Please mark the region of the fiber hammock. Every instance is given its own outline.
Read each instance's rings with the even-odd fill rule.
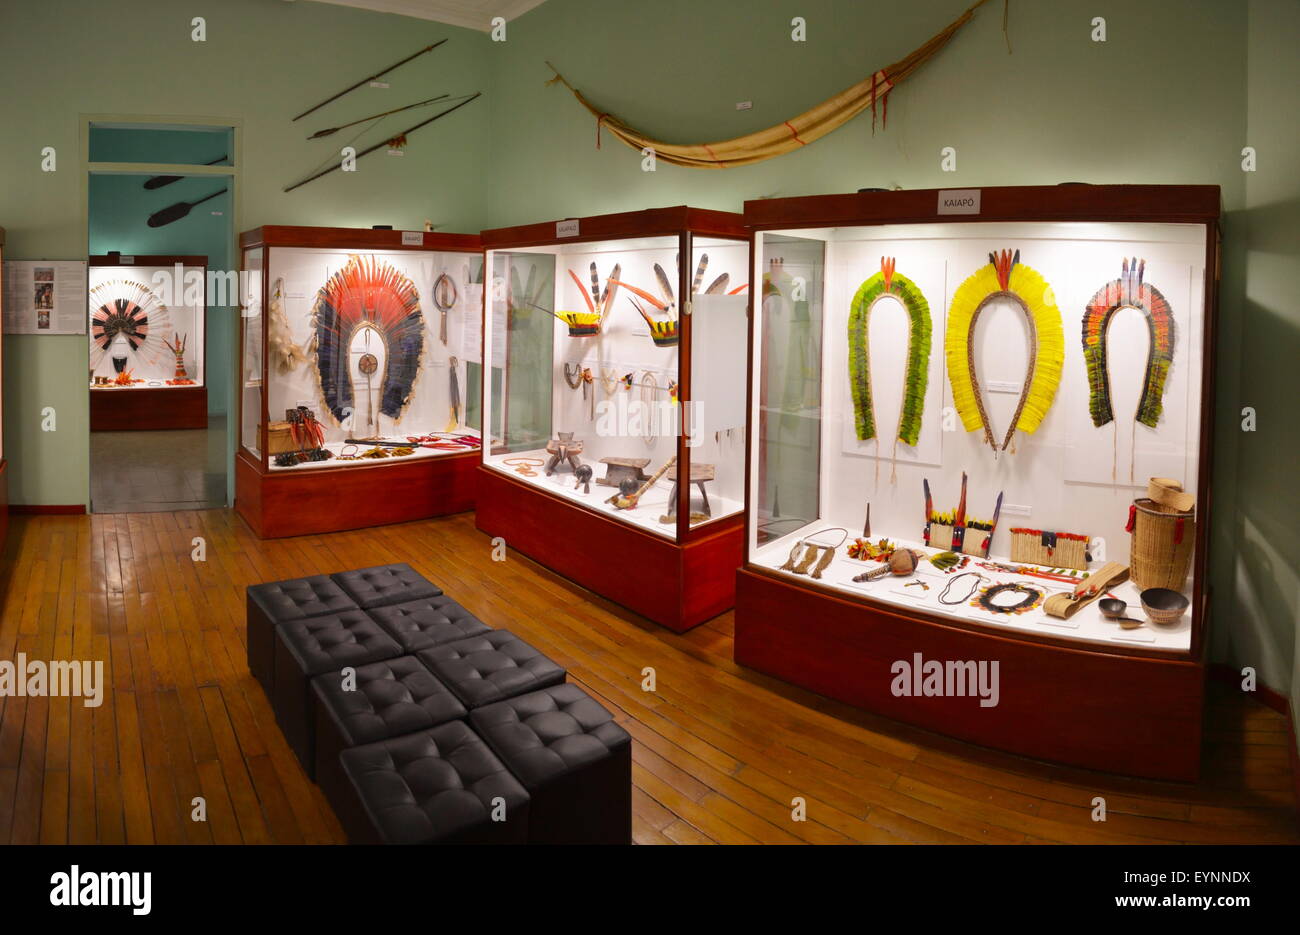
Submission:
[[[978,0],[951,24],[900,61],[886,67],[806,112],[770,128],[726,141],[697,144],[675,144],[653,139],[629,126],[616,117],[595,107],[548,62],[555,75],[546,84],[562,83],[597,120],[597,146],[599,150],[601,129],[606,129],[623,143],[639,152],[647,148],[653,150],[656,160],[688,168],[730,168],[759,162],[808,145],[844,125],[869,107],[872,111],[874,128],[877,104],[881,105],[883,119],[887,119],[887,96],[890,91],[942,48],[987,0]],[[1004,33],[1006,28],[1006,15],[1004,6]]]

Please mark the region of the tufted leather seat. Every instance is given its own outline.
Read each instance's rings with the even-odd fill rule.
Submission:
[[[335,808],[351,843],[523,843],[527,837],[528,793],[475,733],[462,721],[453,721],[437,727],[345,750],[340,757],[347,795]],[[493,821],[494,809],[505,820]]]
[[[491,628],[475,617],[449,597],[442,595],[372,609],[367,612],[402,646],[405,652],[411,653],[489,632]]]
[[[479,636],[453,642],[418,652],[418,658],[470,709],[520,694],[563,683],[566,677],[566,670],[509,631],[494,630]]]
[[[368,609],[442,595],[442,590],[419,574],[406,563],[395,563],[333,574],[332,578],[360,608]]]
[[[527,789],[532,799],[529,810],[529,842],[557,844],[629,844],[631,839],[631,737],[615,722],[610,712],[574,684],[562,684],[478,708],[470,713],[470,724]]]
[[[385,661],[356,667],[352,679],[346,682],[342,671],[318,675],[312,681],[316,722],[315,777],[330,803],[343,800],[345,781],[339,763],[339,755],[344,749],[418,731],[465,717],[466,709],[446,687],[441,684],[416,657],[408,655]]]
[[[336,613],[357,608],[356,604],[328,575],[319,575],[251,586],[246,589],[246,644],[249,669],[269,696],[272,692],[275,628],[283,622]]]
[[[281,729],[309,776],[314,774],[314,719],[310,679],[316,675],[394,658],[402,654],[399,645],[361,610],[349,610],[341,613],[282,623],[277,629],[274,664],[273,709]]]

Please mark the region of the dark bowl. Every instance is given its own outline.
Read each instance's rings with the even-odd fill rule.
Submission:
[[[1161,624],[1171,624],[1176,622],[1182,617],[1190,603],[1187,597],[1176,591],[1164,588],[1151,588],[1141,592],[1140,601],[1144,611],[1153,622]]]
[[[1127,603],[1123,600],[1112,598],[1106,598],[1098,601],[1098,606],[1102,615],[1108,618],[1118,618],[1124,615],[1127,608]]]

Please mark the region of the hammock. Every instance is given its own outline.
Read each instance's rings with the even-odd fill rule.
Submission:
[[[548,62],[555,75],[546,84],[562,83],[597,120],[596,147],[600,149],[601,129],[607,129],[620,141],[639,152],[652,149],[657,160],[688,168],[730,168],[754,163],[778,156],[809,144],[837,129],[870,107],[872,111],[874,128],[877,104],[882,105],[883,118],[887,119],[887,95],[894,87],[945,46],[987,0],[978,0],[947,27],[900,61],[875,72],[867,78],[804,113],[770,128],[726,141],[697,144],[675,144],[653,139],[629,126],[616,117],[595,107]],[[1006,10],[1004,5],[1004,33],[1006,29]]]

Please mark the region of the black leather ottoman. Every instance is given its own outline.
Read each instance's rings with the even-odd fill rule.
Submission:
[[[312,680],[315,716],[315,778],[331,805],[346,800],[346,782],[339,761],[339,754],[345,749],[427,729],[465,716],[467,711],[457,698],[414,656],[406,655],[386,661],[356,667],[353,686],[345,691],[343,672],[321,674]]]
[[[614,720],[610,712],[575,685],[563,684],[478,708],[470,713],[470,724],[531,794],[529,810],[529,843],[562,844],[631,844],[631,737]]]
[[[442,595],[368,610],[369,615],[379,623],[402,647],[405,652],[410,653],[490,632],[490,628],[446,595]]]
[[[351,843],[450,844],[526,843],[528,824],[528,793],[480,738],[462,721],[453,721],[431,729],[345,750],[340,756],[347,794],[335,809]]]
[[[251,586],[246,589],[246,646],[249,670],[262,685],[269,698],[272,693],[275,628],[283,622],[330,614],[357,608],[356,604],[328,575],[313,576]]]
[[[494,630],[479,636],[453,642],[418,652],[418,657],[469,709],[565,682],[566,670],[509,631]]]
[[[367,609],[442,595],[442,590],[419,574],[406,563],[397,563],[332,574],[331,577],[360,608]]]
[[[282,623],[276,630],[275,667],[272,703],[276,719],[286,739],[310,777],[314,774],[314,726],[312,677],[329,672],[337,672],[346,666],[356,667],[401,656],[401,647],[361,610],[350,610],[332,615]]]

